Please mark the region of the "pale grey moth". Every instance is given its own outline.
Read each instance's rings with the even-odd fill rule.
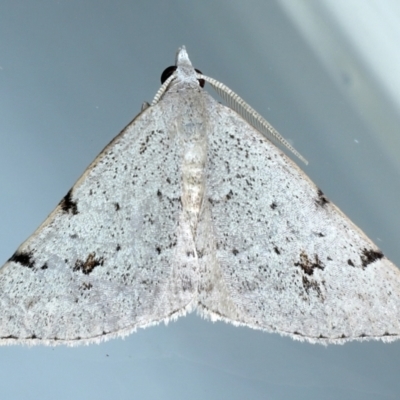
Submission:
[[[22,244],[0,271],[0,344],[87,344],[129,334],[139,328],[171,320],[194,310],[214,321],[219,320],[322,344],[371,339],[396,340],[400,333],[400,272],[365,235],[336,207],[322,193],[299,168],[260,132],[268,133],[290,147],[269,124],[228,88],[194,70],[183,47],[178,51],[176,67],[160,89],[151,105],[145,104],[141,112],[100,154],[36,232]],[[199,84],[205,79],[246,118],[214,100]]]

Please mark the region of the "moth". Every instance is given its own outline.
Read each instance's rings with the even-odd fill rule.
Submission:
[[[193,68],[186,51],[183,46],[177,54],[175,67],[167,69],[163,76],[163,83],[151,105],[145,104],[138,116],[101,152],[41,226],[18,249],[0,270],[0,344],[21,344],[72,345],[93,343],[129,334],[137,329],[174,319],[194,310],[213,321],[220,320],[316,343],[342,343],[349,340],[381,339],[389,342],[399,338],[400,273],[371,240],[328,200],[299,167],[277,148],[264,134],[276,139],[304,160],[278,133],[275,129],[230,89]],[[202,87],[206,80],[232,107],[219,104]]]

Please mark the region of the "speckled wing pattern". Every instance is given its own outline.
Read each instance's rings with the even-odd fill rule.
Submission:
[[[208,301],[208,293],[204,290],[202,303],[205,308],[234,323],[291,336],[295,339],[324,343],[342,343],[350,339],[380,339],[388,341],[397,339],[400,331],[400,274],[398,268],[387,259],[372,241],[335,206],[326,197],[292,161],[230,109],[215,103],[209,113],[222,116],[214,119],[209,134],[208,162],[205,204],[207,218],[202,219],[198,230],[210,231],[208,247],[213,249],[214,254],[211,266],[220,272],[229,303],[227,307]]]
[[[341,213],[293,162],[235,112],[212,99],[199,85],[197,76],[183,47],[177,54],[177,70],[165,84],[165,93],[156,104],[146,108],[105,148],[47,219],[27,241],[22,244],[0,271],[0,344],[86,344],[129,334],[137,329],[178,317],[195,309],[203,316],[323,344],[372,339],[394,340],[399,338],[400,272],[365,235]]]
[[[177,251],[183,234],[178,224],[181,211],[181,179],[180,156],[176,135],[172,137],[163,115],[163,104],[144,111],[108,145],[64,198],[55,210],[30,238],[24,243],[3,267],[0,274],[0,344],[11,344],[15,342],[55,344],[62,343],[72,344],[100,341],[116,335],[124,335],[139,327],[156,323],[183,309],[190,301],[182,290],[173,288],[180,283],[173,275],[172,266],[179,270],[180,260]]]

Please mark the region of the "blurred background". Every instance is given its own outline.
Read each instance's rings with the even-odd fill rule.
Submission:
[[[309,166],[298,164],[336,205],[340,207],[382,250],[395,264],[400,266],[400,214],[399,210],[400,184],[400,2],[393,0],[223,0],[218,1],[148,0],[144,2],[121,0],[51,1],[1,0],[0,12],[0,266],[4,263],[54,208],[99,152],[139,111],[143,100],[151,101],[160,84],[159,78],[164,68],[174,63],[176,48],[185,44],[193,65],[205,74],[221,81],[235,91],[280,131],[309,162]],[[194,314],[167,325],[143,329],[124,340],[118,339],[102,344],[76,348],[14,347],[0,348],[0,394],[4,399],[187,399],[399,399],[400,342],[391,344],[373,342],[324,347],[296,342],[280,336],[203,320]]]

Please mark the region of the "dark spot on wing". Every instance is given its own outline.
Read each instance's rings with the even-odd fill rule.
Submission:
[[[160,201],[162,198],[162,192],[159,190],[157,190],[157,196]]]
[[[226,169],[226,170],[229,175],[230,171],[230,166],[228,161],[226,161],[224,162]]]
[[[179,197],[173,197],[165,196],[171,205],[172,206],[174,206],[176,202],[180,203],[181,205],[181,198]],[[162,195],[161,191],[160,194]],[[158,198],[161,199],[161,197]]]
[[[120,206],[118,202],[115,202],[114,205],[116,211],[119,211],[120,210]]]
[[[140,148],[139,153],[142,154],[147,150],[147,145],[149,141],[150,137],[151,136],[147,135],[145,140],[140,143],[141,147]],[[151,134],[154,134],[154,131],[152,131]]]
[[[398,334],[396,333],[390,334],[392,333],[386,332],[381,336],[398,336]]]
[[[348,259],[347,263],[349,263],[347,264],[353,267],[354,267],[354,264],[351,259]]]
[[[176,247],[177,243],[177,240],[175,239],[169,243],[168,246],[169,249]],[[161,248],[160,251],[161,253]]]
[[[161,253],[161,249],[158,245],[156,248],[157,253],[160,254]]]
[[[322,189],[318,189],[317,196],[318,196],[316,200],[315,201],[316,204],[322,207],[329,203],[329,201],[326,197],[321,190]]]
[[[303,275],[302,279],[303,287],[307,294],[309,295],[311,290],[313,290],[317,296],[318,297],[320,298],[322,302],[325,300],[324,295],[323,297],[321,289],[319,286],[317,281],[313,279],[308,279],[307,276]]]
[[[72,188],[67,194],[61,201],[59,205],[64,212],[73,214],[74,215],[78,214],[77,204],[76,202],[72,200]]]
[[[370,264],[384,257],[382,252],[378,250],[379,251],[372,250],[368,250],[364,248],[360,257],[361,259],[362,267],[364,268],[368,266]]]
[[[277,208],[277,204],[274,202],[270,204],[271,209],[273,209],[273,210]]]
[[[232,253],[236,256],[239,252],[235,247],[233,250],[232,248]]]
[[[81,286],[82,290],[89,290],[94,286],[90,283],[83,282]]]
[[[193,289],[193,283],[189,276],[184,276],[181,278],[181,282],[183,291],[192,291]]]
[[[311,290],[313,290],[319,298],[323,301],[324,301],[324,296],[323,298],[322,292],[317,281],[312,279],[308,279],[307,276],[303,276],[302,279],[303,288],[309,296]]]
[[[307,275],[313,275],[314,270],[317,269],[323,270],[324,266],[317,254],[314,254],[314,261],[311,261],[307,254],[303,251],[302,251],[300,255],[300,261],[294,263],[295,266],[299,266]]]
[[[47,263],[46,263],[42,265],[40,269],[43,270],[49,269],[48,268],[48,267]]]
[[[14,253],[14,255],[7,261],[18,263],[23,266],[34,269],[35,261],[33,260],[32,253],[22,252],[18,252],[18,251]]]
[[[232,198],[233,194],[232,190],[230,190],[228,194],[226,196],[226,200],[230,200]]]
[[[274,248],[275,253],[279,255],[281,254],[281,253],[276,245]]]
[[[386,332],[381,335],[378,335],[370,336],[364,333],[361,334],[356,337],[363,338],[376,338],[380,336],[384,337],[387,336],[398,336],[398,334],[397,333],[391,334],[387,332]],[[345,335],[346,334],[341,334],[340,336],[334,337],[330,336],[329,338],[330,340],[339,339],[346,339],[350,337]],[[304,334],[297,331],[293,332],[293,335],[298,335],[304,337],[311,337],[308,335],[304,335]],[[321,334],[319,336],[315,336],[316,338],[321,339],[327,339],[327,337]]]
[[[102,266],[104,262],[104,258],[103,257],[97,258],[95,253],[90,253],[87,257],[85,261],[77,259],[73,268],[73,272],[80,271],[87,275],[91,273],[97,266]]]
[[[119,251],[121,248],[122,247],[118,244],[117,243],[116,250],[117,251]]]

